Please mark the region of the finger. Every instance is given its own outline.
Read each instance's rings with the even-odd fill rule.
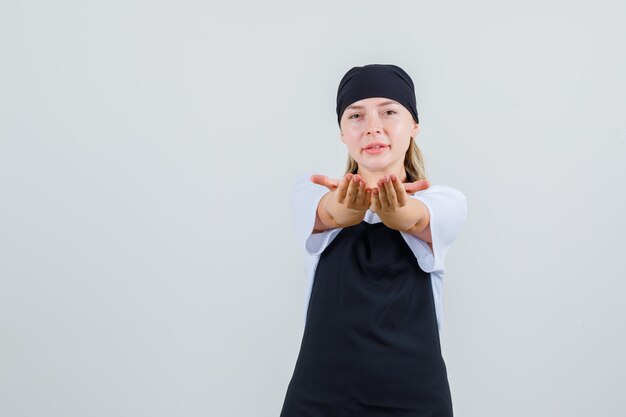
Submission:
[[[365,191],[363,203],[364,207],[368,207],[368,209],[371,205],[372,199],[372,190],[370,187],[369,188],[365,182],[364,185]]]
[[[398,207],[397,197],[394,188],[392,180],[391,175],[385,177],[384,188],[385,186],[385,191],[390,208],[394,209]]]
[[[346,203],[350,208],[354,208],[358,194],[358,190],[360,178],[357,174],[353,175],[352,176],[347,192],[346,199]]]
[[[366,191],[365,187],[365,183],[363,180],[359,179],[359,181],[355,203],[358,209],[362,209],[365,203]]]
[[[377,189],[379,208],[384,211],[388,210],[389,206],[385,188],[384,181],[383,179],[380,179],[377,184]]]
[[[378,188],[373,188],[371,192],[371,199],[370,210],[375,213],[379,211],[380,209],[380,201],[378,193]]]
[[[352,175],[353,174],[349,173],[344,176],[344,177],[340,183],[336,191],[337,193],[337,201],[341,204],[343,204],[346,198],[347,191],[349,187],[352,176]]]
[[[430,187],[430,184],[428,180],[419,180],[417,181],[403,184],[405,188],[407,193],[412,194],[418,191],[420,191],[426,189]]]
[[[337,188],[339,184],[339,180],[332,179],[325,175],[319,174],[315,174],[310,177],[310,181],[316,184],[324,186],[328,188],[332,191],[333,191]]]
[[[393,183],[392,181],[394,191],[397,199],[398,206],[402,207],[406,205],[408,197],[403,185],[400,180],[396,175],[392,175],[391,178],[392,176]]]

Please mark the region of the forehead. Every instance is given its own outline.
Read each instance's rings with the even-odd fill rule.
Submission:
[[[362,109],[368,107],[380,107],[388,105],[401,105],[396,101],[388,98],[382,97],[372,97],[357,101],[348,106],[345,110],[352,109]]]

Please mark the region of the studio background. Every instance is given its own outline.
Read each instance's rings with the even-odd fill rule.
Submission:
[[[335,97],[339,80],[351,66],[389,62],[403,67],[415,81],[421,130],[416,140],[424,154],[430,183],[455,186],[468,196],[468,217],[445,262],[443,347],[456,415],[466,417],[556,417],[621,416],[626,405],[624,276],[626,113],[625,3],[621,1],[427,2],[232,2],[168,1],[48,2],[40,1],[3,2],[0,13],[0,417],[94,416],[278,416],[301,343],[305,272],[293,232],[288,194],[292,179],[310,170],[337,178],[343,174],[347,155],[336,124]]]

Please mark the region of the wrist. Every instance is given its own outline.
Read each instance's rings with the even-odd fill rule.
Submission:
[[[418,219],[414,216],[413,212],[410,207],[404,207],[400,208],[394,212],[388,212],[386,213],[382,212],[377,213],[382,222],[388,227],[396,230],[406,232],[414,226]]]
[[[367,209],[363,210],[359,210],[346,208],[343,208],[334,219],[340,227],[347,227],[358,224],[364,219],[365,213]]]

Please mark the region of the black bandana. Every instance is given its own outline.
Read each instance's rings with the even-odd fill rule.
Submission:
[[[403,69],[395,65],[389,64],[371,64],[360,67],[354,67],[347,72],[340,82],[337,94],[337,104],[336,108],[339,125],[344,109],[351,104],[362,99],[373,97],[383,97],[392,99],[400,103],[410,112],[417,123],[419,122],[416,106],[416,99],[413,81]]]

